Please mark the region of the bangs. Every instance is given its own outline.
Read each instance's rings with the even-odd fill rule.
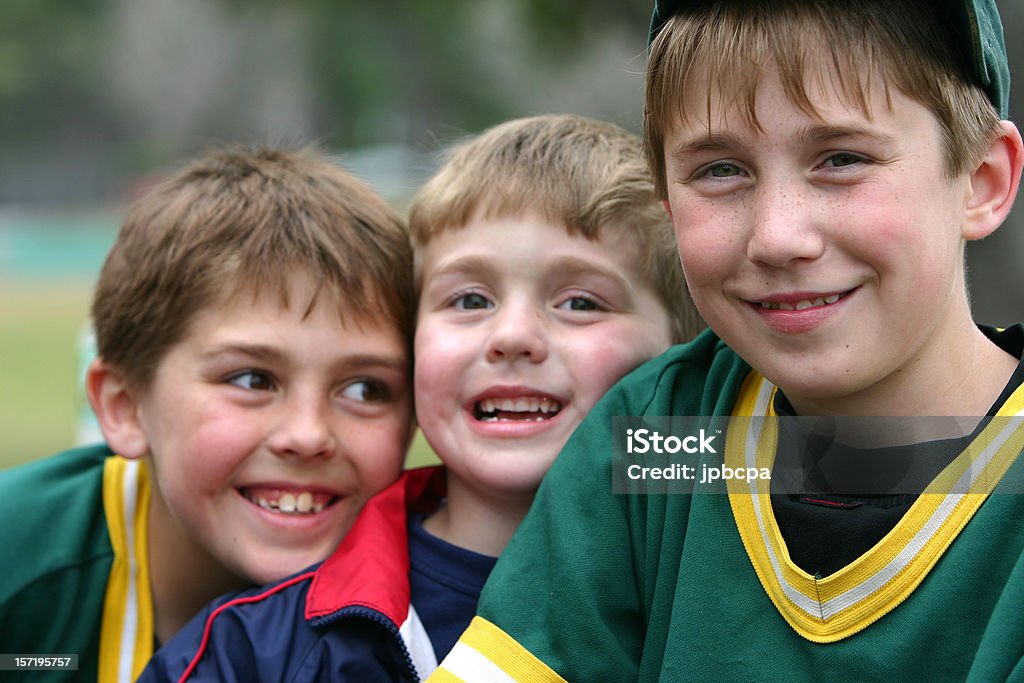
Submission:
[[[755,129],[762,130],[756,115],[756,93],[767,73],[775,71],[789,100],[809,117],[820,118],[810,92],[831,92],[869,117],[872,109],[871,94],[879,87],[886,106],[890,106],[889,84],[905,80],[885,67],[893,62],[876,55],[873,21],[850,25],[830,19],[822,6],[787,4],[771,7],[756,2],[746,11],[737,11],[735,5],[717,6],[708,15],[696,16],[677,15],[668,22],[651,51],[673,56],[649,67],[659,70],[648,99],[661,104],[649,108],[649,115],[665,129],[701,116],[710,121],[713,102],[718,102],[725,110],[739,114]],[[701,111],[677,105],[679,93],[705,93],[705,102]]]

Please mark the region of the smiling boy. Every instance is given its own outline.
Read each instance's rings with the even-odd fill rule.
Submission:
[[[1022,675],[1019,596],[1024,594],[1024,499],[1020,495],[1024,466],[1024,326],[994,329],[973,322],[964,277],[964,243],[987,236],[1005,220],[1017,193],[1024,156],[1020,134],[1005,117],[1008,76],[1000,22],[992,1],[694,0],[656,3],[646,90],[645,137],[658,191],[671,212],[687,284],[711,331],[647,364],[609,392],[566,445],[481,597],[479,614],[432,680],[1018,680]],[[609,492],[621,434],[613,418],[631,416],[653,421],[669,416],[732,416],[723,450],[727,467],[767,468],[772,481],[734,479],[720,486],[681,481],[670,496]],[[820,419],[838,430],[840,451],[809,450],[799,486],[809,486],[826,466],[831,479],[825,489],[781,489],[773,465],[794,453],[779,417]],[[879,458],[926,464],[926,486],[914,490],[862,490]],[[848,428],[850,418],[897,417],[917,438],[882,439]],[[972,415],[963,431],[944,432]]]
[[[412,471],[369,503],[337,551],[319,567],[280,584],[227,597],[212,605],[154,658],[141,681],[196,680],[417,681],[431,672],[472,618],[481,589],[495,561],[527,511],[540,482],[570,434],[611,385],[631,369],[699,331],[700,322],[688,298],[675,254],[670,223],[656,199],[638,138],[615,126],[572,115],[521,118],[493,128],[459,146],[414,198],[410,219],[419,288],[414,387],[418,423],[446,468]]]
[[[135,680],[157,644],[166,641],[205,603],[226,590],[280,579],[327,557],[350,527],[364,502],[399,476],[412,429],[409,353],[413,259],[407,233],[399,217],[370,189],[312,151],[237,150],[204,155],[146,194],[130,211],[100,275],[93,306],[99,355],[88,371],[87,390],[108,445],[70,451],[0,475],[0,504],[7,524],[0,539],[6,551],[0,567],[5,578],[0,605],[0,638],[12,652],[79,655],[76,672],[32,672],[37,678],[113,681]]]
[[[422,282],[415,344],[417,361],[415,377],[417,413],[423,431],[447,468],[447,504],[424,522],[425,530],[453,545],[496,558],[528,509],[539,482],[574,429],[610,386],[634,367],[666,350],[674,338],[668,305],[638,268],[645,246],[637,242],[634,226],[605,225],[592,239],[568,231],[562,224],[532,209],[518,215],[491,217],[485,204],[461,227],[429,236],[418,254]],[[433,224],[416,217],[412,223],[423,232]]]

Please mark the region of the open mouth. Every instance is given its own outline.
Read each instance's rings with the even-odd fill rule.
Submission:
[[[530,396],[532,397],[502,398],[487,398],[477,401],[474,405],[473,413],[476,419],[485,422],[495,422],[528,421],[540,422],[552,418],[562,410],[562,403],[546,397]]]
[[[250,502],[263,509],[286,515],[311,515],[319,513],[337,501],[338,497],[332,494],[318,491],[298,490],[288,490],[264,487],[249,487],[239,489],[241,495]]]
[[[835,303],[852,292],[854,290],[850,290],[845,292],[809,299],[787,302],[783,301],[779,302],[759,301],[750,302],[756,305],[760,305],[761,309],[772,310],[798,311],[816,307],[824,307]]]

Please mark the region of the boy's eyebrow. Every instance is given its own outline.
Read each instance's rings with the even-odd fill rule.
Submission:
[[[574,276],[579,275],[592,274],[612,280],[625,288],[628,284],[626,280],[620,273],[593,262],[574,256],[567,256],[560,259],[555,263],[561,275]]]
[[[243,355],[265,363],[282,363],[287,361],[287,355],[276,347],[264,344],[228,342],[214,347],[201,353],[202,358],[211,359],[224,355]],[[344,356],[343,365],[358,367],[381,367],[392,368],[404,371],[407,364],[404,356],[391,354],[375,353],[364,353]]]
[[[425,275],[424,280],[434,278],[441,276],[473,274],[492,270],[493,266],[489,263],[487,258],[470,255],[445,262],[443,262]]]
[[[802,131],[799,137],[806,143],[821,144],[841,139],[852,138],[868,138],[879,144],[888,145],[895,144],[896,139],[889,135],[867,128],[855,126],[821,124],[809,126]],[[674,159],[681,160],[687,155],[701,152],[729,150],[742,147],[744,143],[738,136],[724,133],[708,133],[683,141],[671,150]]]
[[[867,138],[881,144],[888,145],[895,144],[896,140],[893,136],[870,129],[856,126],[828,125],[818,125],[809,127],[801,134],[801,138],[810,143],[824,143],[839,139],[852,138]]]
[[[613,270],[588,260],[574,256],[565,256],[552,263],[559,274],[572,276],[586,274],[594,274],[615,281],[624,287],[628,284],[623,276]],[[492,270],[493,266],[486,257],[467,256],[448,263],[443,264],[431,272],[428,277],[432,278],[454,274],[474,274]]]
[[[672,149],[672,156],[678,160],[682,159],[685,155],[709,151],[716,151],[735,148],[741,144],[739,138],[732,135],[720,133],[708,133],[683,141]]]

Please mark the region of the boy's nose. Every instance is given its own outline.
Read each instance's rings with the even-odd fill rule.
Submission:
[[[747,245],[747,256],[752,261],[775,267],[784,267],[798,260],[810,260],[820,257],[824,250],[824,242],[820,229],[817,205],[811,193],[792,183],[761,184],[752,199],[751,221]]]
[[[486,355],[488,361],[492,362],[524,360],[534,363],[542,362],[547,356],[548,350],[544,330],[544,312],[528,302],[507,302],[499,309],[494,318],[494,327],[487,342]]]
[[[323,457],[331,455],[335,448],[335,437],[330,427],[327,413],[329,409],[322,401],[305,399],[296,396],[284,409],[276,427],[268,439],[270,448],[279,456],[304,458]]]

